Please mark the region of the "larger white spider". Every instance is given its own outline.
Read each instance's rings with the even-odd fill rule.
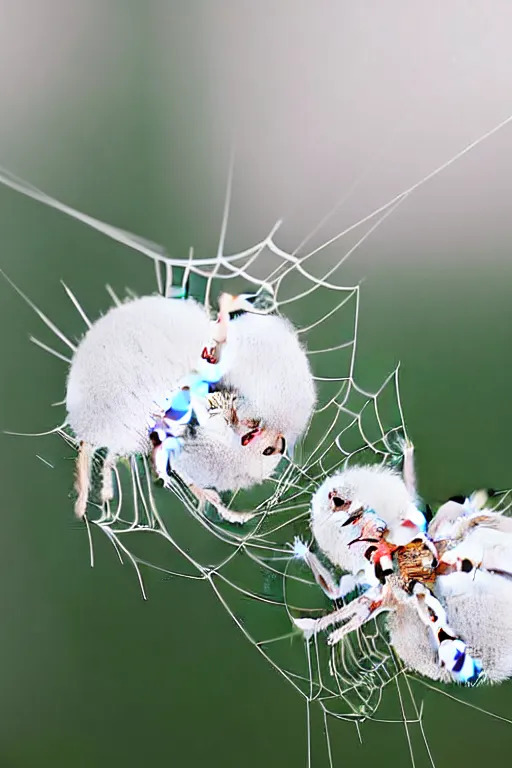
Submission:
[[[367,585],[364,593],[341,608],[319,619],[294,619],[296,623],[308,636],[337,624],[343,625],[329,634],[328,643],[334,644],[383,611],[388,611],[387,624],[392,645],[407,667],[433,679],[473,684],[480,679],[497,682],[512,676],[512,520],[485,507],[487,496],[478,492],[462,503],[451,501],[441,507],[425,532],[424,519],[417,508],[412,444],[404,448],[404,478],[390,468],[371,466],[349,469],[327,479],[312,499],[311,527],[318,546],[333,564],[349,572],[338,585],[317,556],[303,545],[296,545],[296,554],[308,563],[318,583],[332,600],[344,597],[358,586]]]
[[[221,295],[217,320],[211,323],[206,309],[192,299],[148,296],[117,305],[90,327],[73,355],[67,383],[67,422],[79,441],[76,488],[78,495],[75,509],[79,518],[85,514],[88,496],[91,459],[96,449],[108,449],[103,471],[102,502],[113,498],[112,471],[117,458],[151,451],[156,472],[167,484],[170,466],[185,481],[200,500],[212,503],[224,519],[240,523],[254,516],[250,513],[232,511],[223,506],[217,492],[249,487],[271,476],[286,450],[304,431],[315,404],[315,388],[307,357],[291,324],[280,316],[255,312],[251,296]]]

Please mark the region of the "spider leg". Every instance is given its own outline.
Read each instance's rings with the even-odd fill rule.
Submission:
[[[149,435],[151,443],[153,447],[151,453],[151,460],[154,471],[158,478],[162,480],[167,488],[170,482],[169,467],[172,457],[174,457],[181,451],[182,445],[182,439],[171,434],[165,428],[157,424],[152,430]]]
[[[423,584],[416,582],[413,589],[413,595],[415,598],[417,611],[420,618],[427,627],[432,631],[435,644],[439,647],[439,634],[441,631],[455,638],[454,632],[449,629],[446,612],[440,602],[434,596]]]
[[[77,498],[75,504],[75,513],[77,518],[81,519],[85,516],[90,487],[90,477],[92,453],[93,453],[91,446],[87,443],[82,441],[79,446],[78,454],[76,464],[75,489],[77,493]]]
[[[388,609],[383,600],[375,601],[370,605],[360,604],[357,613],[344,625],[330,634],[327,640],[328,645],[335,645],[341,641],[348,634],[358,629],[364,624],[375,617],[382,612]]]
[[[416,480],[416,475],[414,463],[414,445],[407,437],[403,443],[402,447],[403,459],[403,464],[402,471],[403,479],[408,491],[414,499],[416,496],[417,485]]]
[[[301,618],[293,619],[296,626],[302,630],[308,636],[318,633],[340,622],[348,621],[351,626],[351,630],[346,630],[344,627],[329,636],[328,644],[332,644],[337,641],[336,639],[331,642],[331,638],[341,631],[342,633],[339,639],[348,632],[360,626],[368,620],[382,604],[383,600],[383,590],[380,584],[379,585],[368,589],[362,596],[345,606],[317,619]]]
[[[464,506],[456,501],[451,500],[446,502],[438,509],[429,526],[429,536],[433,541],[438,541],[446,537],[451,538],[454,532],[454,528],[458,520],[463,518],[466,513]]]
[[[415,583],[413,594],[416,599],[416,605],[419,616],[430,630],[438,655],[440,665],[447,667],[456,682],[474,684],[482,674],[482,664],[468,653],[466,645],[456,634],[448,624],[446,612],[441,604],[423,584]]]
[[[336,600],[345,595],[341,593],[341,585],[336,584],[329,569],[324,566],[316,555],[301,541],[297,536],[294,542],[294,554],[296,558],[301,559],[308,565],[311,570],[316,582],[331,600]],[[349,589],[345,594],[353,590]]]
[[[102,474],[102,479],[101,498],[102,504],[112,500],[114,496],[113,472],[116,462],[116,457],[112,452],[108,452],[103,465]]]
[[[256,513],[248,512],[242,512],[228,509],[222,502],[217,492],[211,489],[203,489],[194,484],[190,484],[189,487],[191,491],[198,500],[202,508],[207,502],[214,506],[221,518],[227,522],[238,524],[242,524],[255,517]]]

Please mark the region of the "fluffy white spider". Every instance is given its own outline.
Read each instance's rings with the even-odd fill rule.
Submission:
[[[368,587],[362,595],[330,614],[318,619],[295,619],[295,623],[309,636],[339,623],[343,625],[329,635],[328,642],[332,645],[383,611],[388,611],[387,624],[392,645],[407,667],[435,680],[473,683],[482,678],[494,683],[512,676],[512,520],[485,507],[487,496],[480,491],[461,503],[450,501],[441,507],[425,533],[425,520],[417,508],[412,444],[404,447],[404,478],[389,468],[372,466],[349,469],[327,479],[312,499],[311,527],[317,544],[332,563],[349,572],[336,584],[331,573],[303,543],[296,542],[295,551],[311,568],[316,580],[330,598],[340,599],[364,584]]]
[[[280,316],[255,312],[251,296],[221,295],[217,320],[212,323],[204,307],[191,299],[148,296],[128,301],[111,309],[88,329],[72,358],[67,385],[67,422],[80,443],[76,480],[76,515],[84,516],[89,493],[91,461],[95,451],[102,448],[108,451],[103,470],[102,502],[113,498],[112,471],[118,458],[151,451],[156,472],[167,484],[169,466],[187,483],[201,502],[210,501],[225,520],[242,523],[254,515],[230,510],[223,506],[217,492],[250,487],[271,476],[286,450],[305,430],[315,405],[315,388],[307,357],[291,324]]]

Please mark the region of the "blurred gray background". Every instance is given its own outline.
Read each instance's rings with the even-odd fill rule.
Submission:
[[[191,244],[204,258],[216,253],[231,148],[236,145],[235,179],[227,251],[252,245],[283,217],[278,244],[292,251],[345,196],[344,201],[301,252],[320,244],[409,187],[512,114],[511,4],[505,1],[438,2],[232,1],[0,0],[0,163],[77,209],[164,244],[172,256],[185,257]],[[150,602],[142,603],[132,571],[120,567],[106,541],[97,540],[97,569],[89,570],[86,535],[72,521],[70,452],[57,439],[32,440],[0,436],[1,490],[0,768],[166,765],[306,765],[306,729],[304,704],[243,639],[206,585],[150,578]],[[417,447],[421,493],[431,502],[481,486],[512,486],[509,440],[511,419],[512,123],[420,188],[392,213],[345,263],[346,284],[363,279],[358,376],[363,386],[375,386],[401,359],[403,400],[409,429]],[[148,260],[54,211],[0,187],[0,266],[72,337],[83,330],[58,281],[67,281],[93,317],[109,305],[103,284],[153,291],[154,272]],[[1,360],[0,427],[33,432],[53,427],[61,413],[49,404],[63,398],[65,367],[29,344],[28,333],[40,334],[40,322],[6,283],[0,286]],[[505,756],[512,733],[510,726],[425,690],[425,726],[437,766],[481,765],[491,744]],[[403,726],[371,722],[363,727],[361,746],[354,728],[339,722],[332,732],[337,765],[411,764]],[[470,703],[507,715],[512,689],[506,685],[464,696]],[[361,236],[363,228],[314,257],[328,268]],[[313,717],[313,742],[321,747],[313,768],[326,766],[320,718]],[[54,471],[35,458],[37,452],[56,465]],[[430,764],[418,746],[417,765]]]

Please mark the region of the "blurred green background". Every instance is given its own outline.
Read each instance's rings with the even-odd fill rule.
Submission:
[[[311,249],[407,188],[512,113],[512,68],[508,32],[512,9],[505,3],[446,3],[349,2],[158,2],[51,0],[3,0],[0,36],[0,163],[72,206],[165,245],[172,256],[185,257],[191,244],[204,257],[216,253],[231,146],[238,147],[227,251],[251,246],[283,218],[278,244],[292,251],[342,198],[348,198],[309,240]],[[86,533],[72,521],[72,455],[57,438],[27,439],[3,436],[0,440],[2,491],[0,751],[0,768],[165,765],[306,765],[306,712],[302,701],[245,641],[206,585],[148,575],[149,602],[142,603],[133,572],[120,566],[106,539],[96,537],[97,568],[89,569]],[[512,482],[509,448],[512,379],[510,334],[512,126],[504,128],[407,199],[348,259],[343,273],[346,284],[363,279],[357,378],[364,387],[375,387],[401,359],[403,400],[409,431],[417,447],[420,491],[431,502],[481,486],[508,487]],[[109,305],[103,284],[145,292],[155,289],[151,262],[56,212],[0,188],[0,266],[72,338],[81,335],[81,322],[58,282],[64,279],[93,318]],[[36,317],[7,284],[0,285],[1,360],[0,426],[7,430],[38,431],[53,428],[63,411],[50,405],[64,396],[65,366],[29,344],[29,333],[49,340]],[[490,752],[506,756],[512,733],[511,726],[425,690],[424,724],[437,766],[480,765]],[[331,730],[337,765],[411,764],[403,725],[364,724],[361,745],[355,728],[340,722]],[[465,695],[469,702],[506,715],[512,700],[510,685]],[[332,265],[361,237],[363,227],[314,257],[316,268]],[[320,718],[313,714],[314,768],[327,766]],[[429,764],[415,733],[416,765]],[[38,453],[56,466],[53,470],[35,458]]]

